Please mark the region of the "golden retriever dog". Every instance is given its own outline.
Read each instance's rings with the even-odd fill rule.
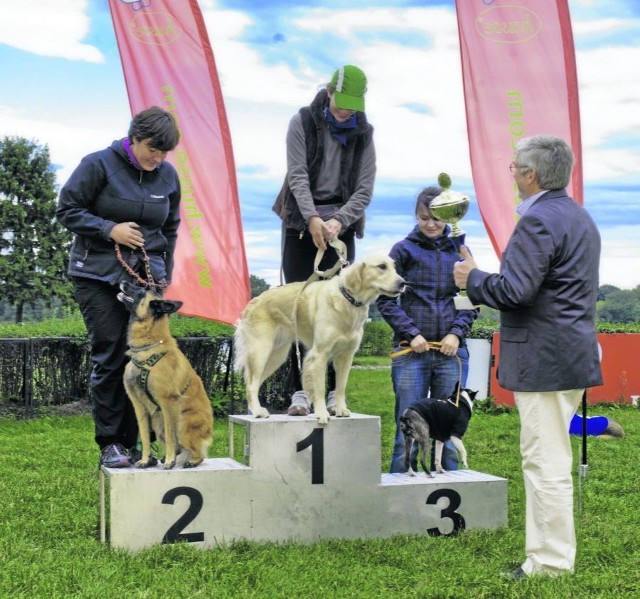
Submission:
[[[325,426],[329,419],[325,398],[325,381],[328,364],[332,360],[336,375],[336,417],[348,417],[350,413],[346,404],[345,391],[353,357],[361,342],[369,305],[381,295],[396,297],[404,291],[405,281],[396,272],[393,260],[387,256],[369,256],[345,268],[335,277],[310,283],[292,283],[267,290],[249,302],[243,313],[235,334],[235,368],[244,372],[249,413],[258,418],[270,416],[268,410],[260,404],[258,395],[261,384],[287,359],[292,343],[297,339],[308,349],[303,365],[302,382],[320,424]]]
[[[142,443],[142,457],[135,465],[140,468],[149,467],[151,453],[150,424],[158,439],[165,445],[164,469],[172,469],[175,465],[178,454],[183,450],[188,451],[183,465],[186,469],[203,463],[212,440],[213,413],[211,404],[200,378],[179,348],[169,329],[169,315],[177,311],[183,304],[179,301],[164,300],[159,294],[130,283],[122,282],[118,298],[131,312],[128,334],[128,355],[131,359],[125,368],[124,385],[135,411]]]

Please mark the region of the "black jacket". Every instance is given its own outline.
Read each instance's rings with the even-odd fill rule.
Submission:
[[[129,221],[138,223],[145,240],[145,249],[149,257],[151,270],[157,282],[164,278],[170,283],[173,264],[173,258],[180,221],[179,208],[181,193],[178,175],[174,167],[165,161],[155,171],[141,171],[132,165],[119,139],[107,148],[84,157],[60,192],[56,215],[61,224],[75,234],[68,267],[68,275],[95,279],[114,284],[125,278],[125,269],[117,260],[114,241],[110,237],[110,232],[116,224]],[[143,273],[142,254],[121,246],[122,255],[134,270]]]

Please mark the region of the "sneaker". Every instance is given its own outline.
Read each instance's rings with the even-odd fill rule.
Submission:
[[[336,412],[336,394],[334,389],[328,393],[326,404],[327,409],[330,415],[335,416]]]
[[[306,416],[310,414],[310,408],[307,394],[303,391],[297,391],[293,394],[291,404],[288,409],[287,414],[290,416]]]
[[[131,463],[129,454],[125,448],[119,443],[114,443],[104,447],[101,451],[100,460],[100,465],[109,468],[123,468],[130,467]]]
[[[142,456],[142,451],[136,447],[129,450],[130,458],[130,464],[134,465],[141,460]],[[158,464],[158,460],[152,453],[149,458],[148,467],[154,467]],[[153,452],[153,445],[152,450]]]
[[[509,572],[504,572],[500,574],[500,577],[505,580],[512,582],[527,578],[528,575],[526,573],[522,568],[523,567],[518,567],[518,568]]]

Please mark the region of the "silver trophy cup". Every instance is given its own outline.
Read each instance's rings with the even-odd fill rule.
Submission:
[[[460,192],[446,189],[429,204],[429,209],[435,218],[451,225],[451,231],[449,236],[459,251],[461,243],[459,239],[465,232],[459,227],[458,222],[465,216],[469,206],[469,197]],[[461,292],[455,296],[454,301],[456,309],[461,310],[467,310],[479,307],[472,304],[463,289]]]

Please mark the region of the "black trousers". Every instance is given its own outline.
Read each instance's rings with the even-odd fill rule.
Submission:
[[[314,272],[314,263],[317,251],[309,231],[305,230],[301,236],[300,232],[294,229],[284,229],[284,237],[282,265],[285,283],[300,282],[306,281]],[[292,346],[289,359],[291,376],[286,385],[291,393],[302,390],[302,381],[295,346]],[[338,238],[345,243],[347,250],[347,260],[351,263],[355,258],[355,230],[349,229]],[[328,246],[318,267],[322,272],[334,266],[339,258],[334,247]],[[327,387],[329,391],[335,389],[335,372],[331,363],[329,365]],[[304,361],[305,349],[300,344],[300,361]]]
[[[89,385],[93,403],[93,415],[95,427],[95,440],[101,449],[112,443],[120,443],[126,448],[134,447],[137,441],[138,429],[134,410],[123,386],[123,375],[125,366],[128,360],[125,354],[127,347],[127,330],[129,319],[129,313],[121,302],[117,299],[118,287],[99,281],[86,278],[73,277],[75,297],[83,317],[89,336],[93,367],[90,377]]]

